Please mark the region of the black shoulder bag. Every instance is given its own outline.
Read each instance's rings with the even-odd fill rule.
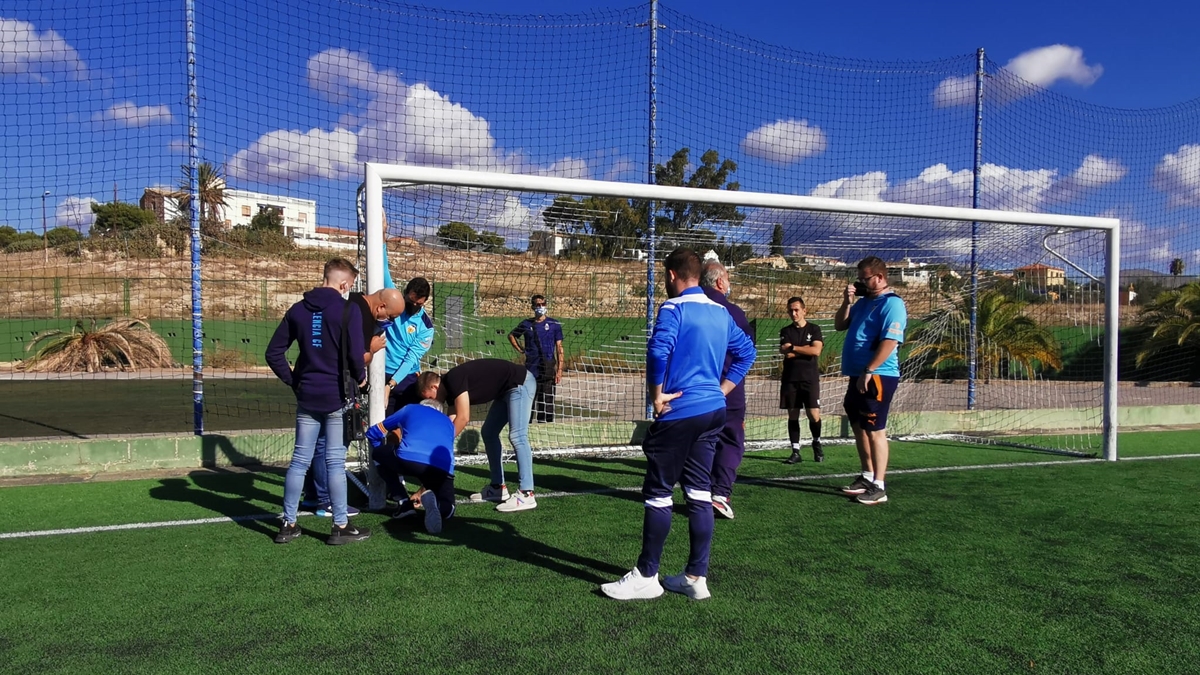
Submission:
[[[344,306],[343,311],[339,352],[339,362],[344,403],[343,420],[343,430],[344,442],[347,447],[354,441],[360,441],[365,438],[366,422],[366,412],[363,407],[361,394],[358,382],[351,371],[350,366],[348,334],[349,312],[351,301],[347,300]]]

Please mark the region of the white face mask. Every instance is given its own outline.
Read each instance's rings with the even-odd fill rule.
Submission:
[[[548,312],[548,308],[544,306],[540,306],[534,308],[535,315],[540,317],[545,316]]]
[[[341,293],[340,296],[341,294],[342,299],[346,300],[350,299],[349,298],[350,291],[347,289],[347,290]]]

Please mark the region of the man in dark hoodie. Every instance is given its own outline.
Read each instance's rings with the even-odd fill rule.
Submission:
[[[712,471],[712,502],[715,512],[728,519],[734,519],[734,511],[731,502],[733,485],[744,454],[746,401],[745,383],[741,382],[726,396],[726,422],[717,440]],[[700,283],[705,296],[726,308],[737,326],[753,341],[755,336],[743,310],[727,299],[731,287],[727,270],[719,261],[709,260],[703,265]],[[721,377],[727,376],[733,357],[727,351]]]
[[[371,536],[369,531],[349,524],[347,517],[347,491],[344,466],[346,450],[342,425],[342,414],[345,403],[342,376],[341,353],[346,352],[346,367],[358,383],[364,380],[364,345],[361,312],[355,304],[347,301],[346,297],[358,272],[346,259],[334,258],[324,266],[324,285],[305,293],[303,299],[288,310],[268,345],[265,357],[273,372],[296,393],[297,405],[296,443],[285,481],[283,524],[275,539],[276,543],[287,543],[302,534],[296,522],[302,486],[319,438],[325,441],[325,456],[334,523],[327,543],[333,545],[363,540]],[[294,369],[286,361],[286,352],[294,341],[300,349]],[[342,348],[343,331],[348,344]]]

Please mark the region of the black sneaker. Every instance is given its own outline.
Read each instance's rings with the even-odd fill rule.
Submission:
[[[868,488],[874,485],[871,481],[868,480],[860,474],[851,484],[842,488],[843,493],[851,495],[860,495],[867,492]]]
[[[824,461],[824,457],[823,450],[820,440],[814,440],[812,443],[813,454],[814,458],[814,462],[820,463]]]
[[[888,498],[884,489],[872,483],[865,492],[856,497],[856,501],[865,505],[872,505],[887,502]]]
[[[418,515],[415,503],[410,499],[406,499],[399,503],[391,516],[394,519],[401,519],[416,515]]]
[[[797,450],[793,450],[791,454],[784,462],[786,464],[794,464],[802,462],[802,458]]]
[[[442,528],[442,518],[437,501],[436,497],[432,491],[427,491],[422,494],[421,502],[425,512],[425,521],[426,531],[430,534],[437,534],[441,532]]]
[[[334,525],[331,529],[331,533],[326,543],[330,545],[340,545],[365,540],[369,538],[371,534],[369,530],[365,528],[359,528],[352,524],[347,524],[346,526],[340,527]]]
[[[278,544],[285,544],[301,536],[302,532],[297,523],[290,524],[284,523],[273,541]]]

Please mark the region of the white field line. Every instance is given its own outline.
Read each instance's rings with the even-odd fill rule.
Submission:
[[[167,521],[132,523],[114,525],[0,533],[0,540],[132,530],[155,529],[159,528],[278,519],[280,514],[267,514],[260,514]],[[1107,463],[1104,459],[1077,459],[934,467],[891,470],[887,476],[997,469],[1027,468],[1052,466]],[[757,478],[739,479],[737,483],[747,485],[768,485],[774,483],[805,482],[852,478],[859,474],[858,473],[820,474],[774,478]],[[640,492],[641,488],[635,486],[576,491],[538,492],[536,498],[541,499],[629,492]],[[1200,458],[1200,453],[1121,458],[1119,462],[1154,461]],[[461,505],[477,503],[466,499],[459,499],[455,503]],[[301,515],[312,516],[311,512],[300,511]]]

